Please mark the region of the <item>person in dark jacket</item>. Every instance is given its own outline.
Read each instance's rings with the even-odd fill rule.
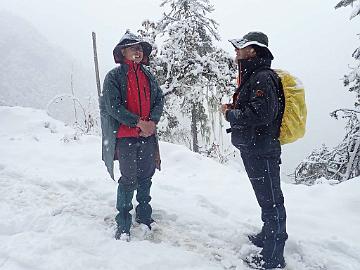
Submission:
[[[162,114],[164,104],[162,92],[155,78],[144,65],[148,63],[149,56],[152,50],[152,46],[127,30],[113,51],[114,61],[120,65],[112,70],[106,75],[100,100],[101,125],[102,129],[102,158],[110,175],[114,179],[113,160],[119,160],[121,176],[118,181],[117,200],[117,206],[118,213],[116,217],[117,228],[114,239],[129,241],[132,218],[130,212],[133,208],[132,201],[135,189],[138,203],[135,210],[136,214],[136,221],[149,230],[155,225],[152,216],[152,209],[149,203],[151,199],[150,190],[154,173],[157,166],[156,161],[158,154],[158,143],[156,135],[156,125],[159,121]]]
[[[284,199],[280,184],[280,160],[281,148],[279,140],[280,127],[285,104],[284,96],[281,81],[275,72],[270,68],[273,56],[268,47],[268,37],[262,32],[250,32],[240,39],[229,40],[235,48],[239,69],[239,86],[236,90],[232,104],[223,104],[220,109],[231,126],[231,140],[233,145],[240,150],[245,169],[253,187],[258,202],[261,208],[261,214],[263,225],[261,232],[255,235],[249,235],[249,240],[263,250],[258,254],[253,254],[247,257],[246,261],[251,267],[259,269],[284,268],[285,262],[283,254],[285,242],[288,237],[286,230],[286,213],[284,205]]]

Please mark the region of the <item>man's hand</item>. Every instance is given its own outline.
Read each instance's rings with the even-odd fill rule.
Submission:
[[[233,105],[231,104],[222,104],[221,106],[220,104],[219,111],[224,114],[225,114],[227,110],[229,110],[233,109]]]
[[[234,108],[232,104],[222,104],[223,105],[220,105],[219,110],[224,116],[224,117],[227,121],[227,112],[228,110],[232,110]]]
[[[221,104],[219,108],[219,111],[224,114],[226,111],[227,109],[228,111],[228,104]]]
[[[137,127],[139,127],[141,131],[140,131],[139,135],[143,137],[148,137],[154,134],[155,134],[156,126],[156,125],[153,121],[149,121],[139,120]]]

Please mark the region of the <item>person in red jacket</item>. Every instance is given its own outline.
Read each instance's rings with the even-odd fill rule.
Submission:
[[[160,119],[164,104],[162,92],[154,77],[144,65],[148,63],[148,58],[152,50],[152,46],[135,35],[127,31],[113,51],[115,62],[121,64],[109,72],[106,76],[100,101],[101,120],[103,140],[103,159],[113,179],[113,160],[118,158],[120,167],[121,176],[118,181],[117,206],[118,213],[116,216],[117,228],[114,239],[129,241],[132,218],[130,212],[133,208],[132,201],[135,189],[137,192],[136,197],[138,204],[135,209],[137,222],[145,229],[150,230],[154,227],[154,221],[151,216],[152,214],[150,190],[152,183],[152,177],[155,173],[157,148],[156,125]]]

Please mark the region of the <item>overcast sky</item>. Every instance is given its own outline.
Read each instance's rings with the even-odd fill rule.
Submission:
[[[333,9],[339,0],[212,0],[215,10],[210,16],[219,23],[219,33],[222,39],[218,45],[233,55],[233,49],[227,39],[239,37],[252,30],[259,30],[269,34],[270,48],[275,56],[274,67],[285,69],[298,76],[305,84],[309,114],[307,137],[295,145],[286,146],[285,151],[294,152],[301,148],[303,154],[292,155],[289,159],[298,160],[315,146],[320,146],[322,142],[335,144],[344,134],[341,122],[330,119],[329,112],[339,107],[353,105],[353,96],[342,87],[341,77],[348,71],[348,66],[352,61],[351,54],[360,42],[356,35],[360,30],[360,18],[349,20],[351,8]],[[98,46],[101,75],[103,79],[106,72],[113,67],[112,50],[127,28],[135,32],[140,26],[143,19],[158,20],[165,9],[160,7],[161,0],[133,0],[129,1],[119,0],[30,0],[0,0],[0,9],[4,9],[22,17],[33,24],[50,42],[63,48],[87,66],[92,68],[92,53],[91,32],[96,31],[98,39]]]
[[[222,38],[220,46],[233,54],[233,47],[226,41],[230,38],[239,37],[251,30],[261,30],[268,34],[270,39],[270,46],[276,57],[276,64],[281,63],[299,69],[312,62],[309,58],[318,58],[315,62],[324,62],[328,59],[338,57],[337,64],[343,66],[342,70],[346,71],[346,67],[350,60],[350,55],[356,44],[356,29],[360,25],[358,19],[348,20],[351,8],[335,10],[334,7],[338,0],[325,1],[314,0],[212,0],[215,10],[210,16],[219,23],[219,33]],[[113,48],[127,28],[135,32],[144,19],[158,20],[165,9],[160,7],[161,0],[133,0],[129,1],[117,0],[79,0],[75,1],[69,0],[0,0],[0,8],[7,10],[26,19],[30,22],[53,43],[61,46],[85,63],[92,61],[91,38],[91,31],[96,31],[98,36],[100,60],[105,68],[113,66],[111,53]]]

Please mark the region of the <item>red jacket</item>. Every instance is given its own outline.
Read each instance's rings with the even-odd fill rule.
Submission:
[[[125,60],[125,62],[129,67],[127,75],[127,96],[126,109],[131,112],[139,116],[143,120],[149,120],[150,110],[150,87],[148,79],[146,75],[141,71],[140,64],[136,64],[134,61]],[[140,128],[136,127],[129,127],[125,125],[121,124],[118,130],[117,134],[117,138],[130,137],[139,137]]]

